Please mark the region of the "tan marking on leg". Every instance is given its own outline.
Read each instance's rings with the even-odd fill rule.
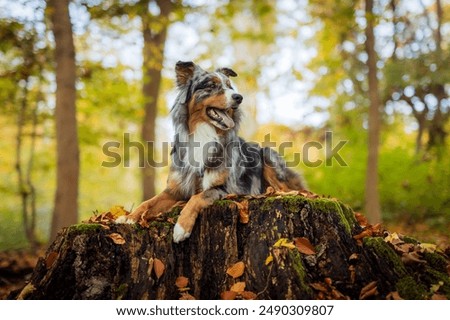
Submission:
[[[142,220],[146,221],[156,217],[162,213],[169,211],[179,200],[175,198],[172,194],[167,191],[163,191],[163,192],[148,200],[141,203],[131,214],[127,216],[127,220],[130,221],[138,222]]]

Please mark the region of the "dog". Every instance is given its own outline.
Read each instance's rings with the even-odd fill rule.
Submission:
[[[303,190],[305,185],[301,176],[287,167],[285,162],[276,152],[269,148],[262,148],[258,144],[246,142],[237,135],[242,116],[241,105],[244,97],[237,92],[230,78],[238,76],[236,72],[229,68],[220,68],[212,72],[206,71],[194,63],[178,61],[175,66],[176,82],[178,93],[174,104],[170,111],[175,131],[175,138],[172,146],[171,157],[172,161],[166,187],[163,192],[139,205],[131,214],[119,218],[117,222],[125,222],[132,223],[150,220],[169,210],[181,201],[187,201],[175,225],[173,232],[173,241],[177,243],[185,240],[190,236],[198,215],[202,210],[228,194],[244,195],[248,194],[255,195],[264,193],[269,185],[278,191]]]

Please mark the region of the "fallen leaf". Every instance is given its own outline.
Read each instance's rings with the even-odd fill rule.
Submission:
[[[274,248],[285,247],[291,249],[297,248],[296,247],[296,246],[286,238],[282,238],[277,241],[276,242],[273,246]]]
[[[354,262],[358,260],[359,259],[359,255],[357,253],[353,253],[349,258],[349,262]]]
[[[319,291],[323,292],[327,292],[328,290],[328,288],[324,285],[321,283],[311,283],[310,286],[316,290]]]
[[[254,293],[250,291],[244,291],[240,293],[241,297],[245,300],[255,300],[257,298],[257,294]]]
[[[249,204],[248,200],[244,200],[241,202],[235,202],[238,208],[239,212],[240,222],[244,224],[247,224],[249,221]]]
[[[188,293],[182,293],[180,299],[178,300],[196,300],[195,297],[194,297]]]
[[[442,281],[440,281],[436,284],[434,284],[430,286],[430,290],[432,294],[433,292],[433,294],[437,292],[440,288],[440,287],[444,285],[444,282]]]
[[[270,264],[273,260],[273,257],[271,253],[270,253],[268,257],[267,257],[265,261],[265,265],[266,265]]]
[[[307,255],[317,254],[316,253],[314,248],[308,239],[304,237],[297,237],[299,238],[294,238],[294,243],[299,252],[300,252]]]
[[[389,234],[384,238],[385,242],[388,242],[394,245],[400,244],[404,243],[404,241],[400,239],[398,233],[394,232]]]
[[[390,292],[386,297],[386,299],[395,300],[405,300],[399,295],[398,291],[392,291],[394,292]]]
[[[356,274],[355,267],[354,265],[350,265],[348,269],[350,272],[350,277],[351,283],[355,283],[356,278]]]
[[[438,294],[436,293],[432,295],[431,300],[447,300],[447,297],[445,295],[441,294]]]
[[[155,274],[158,280],[161,276],[162,276],[165,270],[165,266],[163,262],[160,259],[156,258],[155,258],[153,262],[153,268],[155,272]]]
[[[355,217],[357,221],[360,225],[364,227],[368,225],[368,222],[366,217],[360,213],[356,212],[355,215]]]
[[[377,287],[377,281],[373,281],[371,282],[362,288],[360,294],[359,299],[363,300],[378,294]]]
[[[405,264],[424,263],[426,263],[426,261],[422,259],[420,259],[420,255],[416,252],[411,252],[407,253],[403,253],[401,257],[402,262]]]
[[[230,291],[237,292],[235,293],[240,293],[244,291],[245,290],[245,286],[246,286],[245,282],[238,282],[234,284],[230,289]]]
[[[57,252],[51,252],[47,257],[45,262],[47,270],[48,269],[50,269],[56,260],[59,255]]]
[[[243,275],[245,268],[245,266],[243,262],[238,262],[236,263],[227,269],[226,273],[232,277],[235,278],[237,278]]]
[[[120,245],[125,244],[126,241],[125,240],[119,233],[111,233],[106,236],[113,240],[114,243]]]
[[[421,252],[428,252],[432,253],[436,251],[437,247],[437,245],[428,243],[421,243],[419,246],[421,250]]]
[[[114,219],[117,219],[119,217],[127,214],[127,211],[125,211],[123,206],[118,205],[114,205],[116,206],[111,207],[109,211],[112,215]]]
[[[178,288],[182,288],[187,287],[188,283],[189,283],[189,279],[183,276],[179,276],[179,278],[178,276],[175,282],[175,284]]]
[[[372,230],[368,229],[365,230],[358,234],[352,237],[356,240],[359,240],[366,237],[372,236]]]
[[[236,194],[228,194],[222,199],[229,200],[230,200],[238,198],[238,195]]]
[[[237,293],[232,291],[225,291],[221,293],[221,299],[224,300],[235,300],[235,299],[237,295]]]

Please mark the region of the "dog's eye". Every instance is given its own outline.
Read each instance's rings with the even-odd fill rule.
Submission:
[[[214,82],[211,83],[207,86],[212,89],[216,89],[217,88],[217,84]]]

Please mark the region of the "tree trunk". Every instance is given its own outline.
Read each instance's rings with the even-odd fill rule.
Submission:
[[[172,243],[173,223],[181,209],[177,208],[154,221],[146,228],[136,225],[107,223],[108,213],[95,217],[96,221],[105,222],[74,225],[65,229],[47,251],[45,259],[40,257],[29,284],[17,296],[24,299],[176,299],[180,298],[213,299],[225,298],[288,299],[329,299],[390,298],[421,299],[444,294],[450,297],[450,282],[447,272],[449,260],[443,253],[432,249],[427,252],[421,244],[410,238],[382,232],[378,226],[367,225],[362,216],[355,216],[351,209],[335,200],[291,195],[260,197],[236,202],[232,200],[221,200],[200,213],[190,238],[180,244]],[[442,282],[437,291],[430,292],[430,286]]]
[[[365,31],[366,35],[365,49],[368,56],[368,60],[367,64],[368,68],[369,96],[370,102],[368,118],[368,156],[366,176],[366,185],[365,208],[368,219],[372,223],[377,223],[381,222],[381,213],[378,189],[378,156],[380,129],[380,100],[378,87],[377,68],[377,56],[375,48],[373,5],[373,0],[366,0],[365,5],[367,26]]]
[[[145,113],[142,126],[142,139],[144,143],[146,154],[146,159],[142,173],[143,193],[143,200],[147,200],[155,195],[155,176],[156,172],[153,164],[154,154],[155,132],[159,92],[161,81],[161,74],[163,66],[164,50],[168,25],[169,25],[169,15],[172,10],[172,3],[169,1],[161,0],[156,1],[160,9],[160,14],[158,18],[157,27],[155,27],[155,20],[148,12],[148,4],[144,6],[145,10],[141,15],[144,44],[143,51],[143,85],[142,90],[144,102],[144,109]]]
[[[79,154],[77,133],[76,110],[76,93],[75,84],[76,78],[75,51],[69,12],[69,0],[48,0],[48,6],[47,11],[50,17],[55,41],[56,83],[56,93],[55,116],[56,132],[57,154],[57,183],[55,197],[55,205],[53,214],[50,239],[54,239],[61,228],[76,223],[78,218],[78,205],[77,201],[78,193],[79,159]]]

